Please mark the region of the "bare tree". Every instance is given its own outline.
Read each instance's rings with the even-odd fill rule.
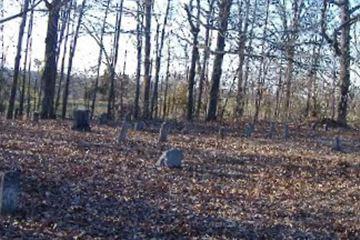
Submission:
[[[167,23],[168,21],[171,4],[171,0],[168,0],[163,23],[161,33],[160,41],[159,45],[157,49],[155,67],[155,75],[152,99],[151,100],[151,107],[150,112],[151,110],[151,115],[155,117],[156,118],[158,114],[158,88],[160,73],[161,64],[162,54],[165,38]]]
[[[217,39],[216,53],[213,66],[212,80],[211,81],[210,100],[206,120],[209,121],[216,120],[216,116],[220,86],[220,82],[222,73],[222,66],[224,54],[226,34],[228,26],[228,22],[230,14],[231,4],[232,6],[232,0],[221,0],[219,4],[219,30],[218,34]]]
[[[41,118],[45,119],[52,118],[56,117],[54,109],[54,102],[56,83],[57,66],[56,65],[57,54],[58,32],[58,28],[61,6],[65,3],[61,0],[54,0],[50,3],[45,1],[48,12],[48,18],[46,39],[45,54],[45,65],[41,80],[41,84],[43,84],[43,89],[44,95],[42,100],[41,113]]]
[[[7,114],[7,119],[12,119],[13,117],[14,108],[16,99],[16,95],[20,68],[21,53],[22,49],[23,36],[24,34],[27,17],[27,13],[29,6],[29,4],[30,0],[24,0],[22,19],[22,20],[20,24],[19,31],[17,48],[17,52],[15,57],[14,70],[13,79],[10,96]]]
[[[151,51],[151,30],[152,12],[153,0],[145,0],[145,30],[144,28],[145,36],[145,49],[144,70],[144,85],[143,114],[143,118],[147,119],[151,117],[150,114],[150,102],[151,78],[151,55],[150,57]]]
[[[322,29],[322,33],[327,42],[332,46],[336,54],[336,55],[340,57],[340,72],[339,76],[340,84],[340,99],[338,105],[337,121],[345,126],[347,124],[347,120],[348,104],[350,84],[350,63],[351,59],[350,38],[350,34],[351,26],[356,22],[360,20],[360,14],[355,14],[360,8],[360,4],[351,8],[349,0],[341,0],[337,1],[333,0],[323,0],[322,19],[321,23]],[[327,33],[326,25],[327,21],[327,13],[329,4],[334,4],[339,7],[340,11],[340,24],[335,28],[331,38]],[[338,38],[338,37],[340,34],[340,44]]]
[[[75,55],[78,38],[83,16],[85,11],[86,0],[83,0],[82,3],[79,13],[78,20],[76,28],[70,48],[69,59],[67,70],[66,81],[63,94],[62,111],[62,112],[61,116],[63,120],[66,116],[68,99],[69,93],[69,89],[73,64],[73,60]]]
[[[100,46],[99,55],[98,59],[97,66],[95,81],[93,89],[92,103],[91,106],[91,117],[92,119],[94,115],[96,102],[97,94],[99,86],[100,70],[102,61],[103,53],[103,48],[104,47]],[[111,0],[107,0],[106,5],[105,12],[102,25],[100,36],[100,44],[103,45],[104,36],[105,34],[106,26],[109,10]]]
[[[190,26],[190,30],[193,37],[192,47],[191,62],[189,71],[188,82],[188,88],[187,111],[187,120],[191,121],[193,119],[194,97],[194,90],[196,70],[196,64],[198,60],[199,56],[198,37],[200,30],[200,13],[201,11],[200,0],[197,0],[197,13],[194,21],[193,18],[193,11],[194,7],[193,4],[193,0],[190,0],[189,4],[184,6],[187,14],[187,19]]]

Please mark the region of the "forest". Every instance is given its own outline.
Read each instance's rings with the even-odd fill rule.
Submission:
[[[360,0],[0,0],[0,239],[359,239],[360,233]]]

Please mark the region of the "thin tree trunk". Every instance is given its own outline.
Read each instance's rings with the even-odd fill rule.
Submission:
[[[140,81],[141,75],[142,55],[142,48],[143,42],[142,38],[143,22],[144,18],[142,14],[141,13],[141,5],[138,1],[137,6],[137,35],[136,33],[137,41],[137,59],[136,80],[136,86],[134,104],[134,119],[138,119],[140,115],[140,108],[139,104],[140,100]]]
[[[239,58],[238,79],[238,89],[237,94],[235,114],[238,118],[242,116],[242,104],[244,96],[244,87],[243,89],[244,81],[244,75],[245,55],[246,43],[247,39],[247,35],[249,24],[250,2],[250,0],[246,0],[246,9],[244,22],[244,26],[242,29],[242,20],[240,25],[241,29],[239,33]],[[243,10],[239,9],[239,14]]]
[[[144,89],[143,118],[147,119],[150,118],[150,110],[149,105],[151,85],[151,78],[150,74],[151,66],[150,68],[151,62],[151,56],[150,58],[151,50],[151,30],[152,8],[152,0],[145,0],[145,50],[144,71]]]
[[[69,88],[70,84],[73,61],[75,55],[78,38],[84,12],[85,10],[86,0],[83,0],[81,7],[79,11],[79,15],[77,24],[75,32],[73,37],[73,41],[70,47],[69,59],[67,73],[65,86],[63,95],[62,116],[61,114],[62,119],[65,119],[67,111],[68,98],[69,94]]]
[[[29,7],[29,0],[24,0],[24,3],[22,19],[19,29],[18,41],[16,57],[15,56],[14,71],[13,79],[8,107],[7,116],[8,119],[12,119],[13,117],[14,108],[16,99],[16,95],[20,68],[20,64],[22,47],[22,42],[26,23],[27,15],[27,11]]]
[[[208,62],[210,55],[210,35],[211,27],[210,29],[211,20],[213,12],[213,7],[215,0],[210,1],[210,6],[208,11],[207,20],[206,24],[207,23],[205,35],[205,40],[204,44],[205,46],[204,53],[201,70],[199,81],[199,90],[197,102],[196,113],[196,117],[199,118],[203,107],[206,104],[203,104],[203,100],[204,82],[206,80],[206,76],[208,71]]]
[[[102,61],[103,52],[103,48],[104,47],[100,46],[99,55],[98,59],[97,66],[95,81],[94,85],[93,92],[91,107],[91,120],[94,116],[96,103],[98,89],[99,87],[100,70]],[[100,39],[100,44],[103,45],[103,41],[105,32],[106,26],[109,10],[109,8],[111,0],[108,0],[106,4],[105,14],[104,17],[101,30]]]
[[[115,83],[116,67],[118,59],[119,45],[122,18],[123,10],[123,4],[124,0],[121,0],[120,4],[120,8],[117,14],[115,28],[114,40],[113,44],[113,52],[110,70],[110,84],[108,100],[107,109],[107,114],[110,119],[113,119],[114,117],[115,94]]]
[[[74,1],[70,0],[70,3],[68,7],[68,10],[65,22],[66,22],[66,29],[66,33],[63,46],[63,53],[61,63],[61,68],[60,73],[59,84],[56,97],[55,106],[55,113],[57,113],[60,103],[61,91],[62,87],[62,83],[64,79],[65,63],[66,58],[67,56],[67,52],[68,42],[70,31],[70,22],[72,3]]]
[[[25,47],[25,53],[23,69],[22,82],[22,87],[20,97],[19,112],[19,116],[23,117],[24,110],[26,86],[27,74],[27,72],[29,76],[32,73],[28,72],[27,71],[27,65],[29,57],[29,50],[31,37],[32,33],[33,11],[31,11],[31,14],[30,19],[28,23],[27,31],[27,35]],[[31,0],[30,0],[29,4],[31,4]]]
[[[188,82],[188,89],[187,112],[187,119],[188,121],[192,121],[193,117],[194,97],[194,87],[195,83],[196,67],[196,63],[199,57],[198,41],[198,37],[200,30],[200,10],[201,12],[200,5],[200,0],[197,0],[197,14],[196,18],[195,23],[193,23],[192,16],[192,11],[193,7],[192,4],[192,0],[190,0],[190,5],[185,7],[187,14],[187,18],[191,28],[191,31],[193,38],[192,48],[191,63],[189,71]]]
[[[343,0],[341,7],[341,24],[343,27],[341,32],[340,41],[340,47],[341,51],[340,60],[340,71],[339,75],[340,79],[340,100],[338,104],[338,110],[337,121],[342,124],[347,125],[347,117],[348,103],[350,83],[350,63],[351,59],[350,52],[350,34],[351,26],[348,22],[350,18],[349,0]]]
[[[218,98],[220,89],[220,83],[222,72],[222,64],[224,55],[225,41],[225,36],[227,31],[228,23],[232,1],[233,0],[221,0],[220,5],[219,14],[220,24],[220,28],[218,34],[217,40],[216,55],[214,61],[213,71],[212,76],[212,81],[210,93],[210,99],[207,116],[206,120],[209,121],[216,120],[216,115],[218,102]]]
[[[164,120],[167,116],[167,107],[168,109],[167,103],[168,93],[169,85],[170,71],[170,67],[171,55],[170,46],[168,46],[168,53],[167,66],[166,70],[165,85],[164,97],[163,110],[163,118]]]
[[[28,119],[30,117],[31,107],[31,81],[32,77],[31,73],[32,65],[32,36],[31,34],[29,41],[29,45],[28,49],[29,53],[29,59],[27,73],[28,71],[27,97],[27,107],[26,111]],[[29,30],[27,31],[32,32],[33,26],[33,17],[34,11],[32,10],[30,14]]]
[[[42,76],[41,83],[43,90],[44,94],[41,105],[41,118],[46,119],[51,118],[55,118],[54,106],[54,102],[56,83],[56,76],[57,68],[56,63],[57,51],[58,29],[58,25],[61,5],[62,1],[60,0],[55,0],[50,4],[46,4],[49,11],[49,15],[48,20],[46,41],[45,58],[45,64],[44,71]]]
[[[255,112],[253,120],[253,126],[257,123],[259,116],[262,98],[263,96],[263,91],[266,74],[264,65],[265,57],[265,39],[267,36],[268,26],[269,10],[270,4],[270,0],[267,0],[266,9],[265,20],[264,25],[264,29],[262,37],[261,48],[261,57],[259,65],[259,71],[257,85],[256,93],[255,106]]]
[[[155,79],[153,93],[151,101],[151,113],[152,117],[155,113],[155,118],[157,118],[158,112],[158,88],[160,73],[162,54],[164,44],[166,29],[168,20],[168,16],[170,11],[171,4],[171,0],[168,0],[167,5],[167,6],[164,18],[163,25],[161,32],[160,42],[159,47],[157,53],[155,67]]]

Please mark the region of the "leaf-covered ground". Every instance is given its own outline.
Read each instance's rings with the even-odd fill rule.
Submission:
[[[232,128],[224,139],[219,139],[215,126],[199,125],[173,131],[168,143],[161,144],[157,142],[157,129],[140,132],[131,131],[129,142],[118,145],[115,140],[118,131],[115,127],[93,125],[90,133],[75,132],[70,130],[71,122],[63,121],[43,121],[38,124],[24,121],[8,121],[0,119],[0,169],[20,168],[22,172],[22,184],[21,207],[18,214],[0,217],[0,239],[141,239],[145,238],[166,239],[190,238],[200,239],[360,239],[360,132],[341,132],[345,153],[338,153],[331,150],[333,136],[340,133],[318,131],[315,135],[304,128],[300,129],[291,128],[292,137],[283,141],[279,127],[279,137],[267,140],[264,128],[257,129],[256,135],[249,139],[241,137],[242,131]],[[174,147],[182,148],[186,154],[183,169],[172,170],[155,168],[155,163],[163,151]]]

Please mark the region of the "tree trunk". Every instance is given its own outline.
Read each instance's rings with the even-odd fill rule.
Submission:
[[[238,78],[238,87],[236,103],[235,115],[238,117],[242,117],[242,104],[244,96],[244,90],[243,86],[244,82],[244,73],[245,57],[245,53],[247,37],[248,28],[249,24],[250,2],[250,0],[246,0],[246,10],[244,22],[244,26],[242,29],[242,22],[241,20],[239,35],[239,41],[238,45],[239,49],[239,57]],[[242,10],[240,8],[239,13],[240,14]]]
[[[68,50],[67,52],[68,41],[70,32],[70,22],[72,3],[74,1],[70,0],[70,3],[68,7],[67,15],[63,24],[66,24],[63,26],[66,26],[66,33],[63,46],[63,53],[61,63],[61,68],[60,73],[59,84],[56,97],[55,106],[55,112],[56,114],[60,104],[60,98],[62,86],[62,83],[64,79],[65,62]]]
[[[158,88],[160,73],[161,64],[162,54],[165,38],[166,29],[168,20],[168,17],[171,5],[171,0],[168,0],[166,11],[165,13],[163,25],[161,33],[160,42],[159,47],[157,53],[155,67],[155,79],[153,92],[151,104],[151,115],[157,118],[158,112]]]
[[[97,69],[95,81],[93,89],[93,94],[92,98],[91,109],[90,118],[92,119],[94,115],[95,111],[96,101],[98,89],[99,87],[100,69],[102,61],[103,52],[103,48],[104,47],[100,46]],[[101,30],[100,39],[100,43],[102,46],[105,33],[106,26],[109,10],[109,8],[111,0],[108,0],[106,4],[105,14],[104,17]]]
[[[67,73],[65,86],[63,94],[62,113],[61,117],[63,118],[61,119],[65,119],[67,110],[67,106],[69,93],[69,88],[70,84],[73,61],[75,55],[78,38],[79,33],[85,9],[86,1],[87,0],[83,0],[81,7],[79,11],[79,15],[77,24],[75,32],[73,37],[73,41],[70,47],[69,59]]]
[[[25,55],[23,67],[22,82],[21,92],[20,96],[19,111],[19,116],[23,117],[24,110],[25,98],[27,74],[27,65],[29,57],[29,50],[30,42],[32,31],[33,11],[31,11],[31,14],[30,19],[28,23],[27,31],[27,35],[25,47]],[[31,4],[31,0],[30,0],[29,4]],[[29,75],[32,73],[28,72]]]
[[[138,119],[140,115],[140,109],[139,105],[140,99],[140,81],[141,75],[142,55],[142,50],[143,42],[142,38],[143,24],[144,17],[141,13],[141,5],[138,1],[137,6],[137,31],[136,35],[137,39],[137,59],[136,80],[136,86],[134,104],[134,119]]]
[[[210,93],[210,100],[206,120],[211,121],[216,120],[216,116],[218,100],[219,90],[220,92],[220,83],[222,72],[222,64],[224,55],[225,43],[225,36],[227,31],[228,23],[232,1],[233,0],[221,0],[220,5],[219,14],[220,24],[220,28],[218,34],[217,40],[216,55],[214,61],[213,71],[212,76],[212,81]]]
[[[267,0],[265,17],[264,28],[262,36],[261,49],[261,57],[259,67],[259,71],[257,85],[256,93],[255,106],[255,111],[253,121],[253,126],[257,123],[259,116],[261,104],[263,96],[263,90],[265,82],[266,74],[264,63],[265,59],[265,43],[266,45],[265,39],[267,35],[268,27],[269,10],[270,4],[270,0]]]
[[[32,61],[32,55],[31,57],[32,51],[32,37],[30,33],[29,45],[28,49],[29,53],[29,58],[27,70],[28,74],[27,91],[27,106],[26,113],[28,118],[30,117],[31,107],[31,81],[32,77],[31,73]],[[28,31],[31,33],[32,33],[33,25],[33,19],[34,11],[32,10],[30,14],[30,19]]]
[[[150,77],[151,71],[151,66],[150,68],[151,62],[151,56],[150,58],[151,50],[151,31],[152,9],[152,0],[145,0],[145,50],[144,71],[144,91],[143,114],[143,118],[146,119],[150,118],[150,112],[149,105],[151,85],[151,75]]]
[[[341,51],[340,60],[340,71],[339,75],[340,79],[340,100],[338,104],[338,110],[337,121],[342,124],[347,125],[347,114],[348,102],[350,83],[350,59],[351,61],[350,52],[350,34],[351,26],[348,22],[350,18],[350,14],[349,5],[350,5],[349,0],[343,0],[341,8],[341,24],[343,27],[341,32],[340,41],[340,47]]]
[[[119,45],[122,18],[123,10],[123,4],[124,0],[121,0],[120,4],[120,8],[117,14],[115,28],[114,40],[113,44],[113,53],[111,62],[110,73],[110,84],[108,100],[107,108],[107,112],[108,118],[113,119],[114,117],[115,94],[115,86],[116,68],[118,59]]]
[[[200,0],[197,0],[197,14],[196,21],[197,22],[193,23],[192,16],[192,12],[193,8],[192,4],[192,0],[190,0],[190,5],[186,5],[185,9],[187,13],[187,18],[191,28],[191,32],[193,37],[192,49],[191,62],[189,71],[188,82],[188,89],[187,112],[187,119],[188,121],[192,121],[193,117],[194,97],[194,88],[195,82],[196,68],[196,64],[199,57],[198,41],[198,37],[200,30],[200,10],[201,12]]]
[[[170,65],[171,57],[170,46],[168,46],[168,54],[167,65],[165,81],[164,99],[163,106],[163,118],[164,120],[167,116],[167,111],[168,107],[167,105],[168,91],[169,87],[170,69]]]
[[[45,65],[44,70],[41,81],[41,84],[43,88],[44,95],[42,101],[41,114],[41,118],[46,119],[55,118],[54,106],[54,102],[56,82],[56,74],[57,68],[56,63],[57,51],[58,29],[58,25],[61,5],[62,1],[60,0],[54,0],[51,4],[47,4],[47,6],[49,13],[47,29],[45,56]]]
[[[26,23],[27,15],[27,11],[29,7],[29,0],[24,0],[24,3],[22,19],[19,29],[18,41],[16,57],[15,56],[14,71],[13,80],[11,90],[8,108],[7,114],[7,118],[12,120],[13,116],[14,109],[16,98],[16,94],[17,90],[18,80],[20,68],[20,64],[22,47],[22,42]]]

